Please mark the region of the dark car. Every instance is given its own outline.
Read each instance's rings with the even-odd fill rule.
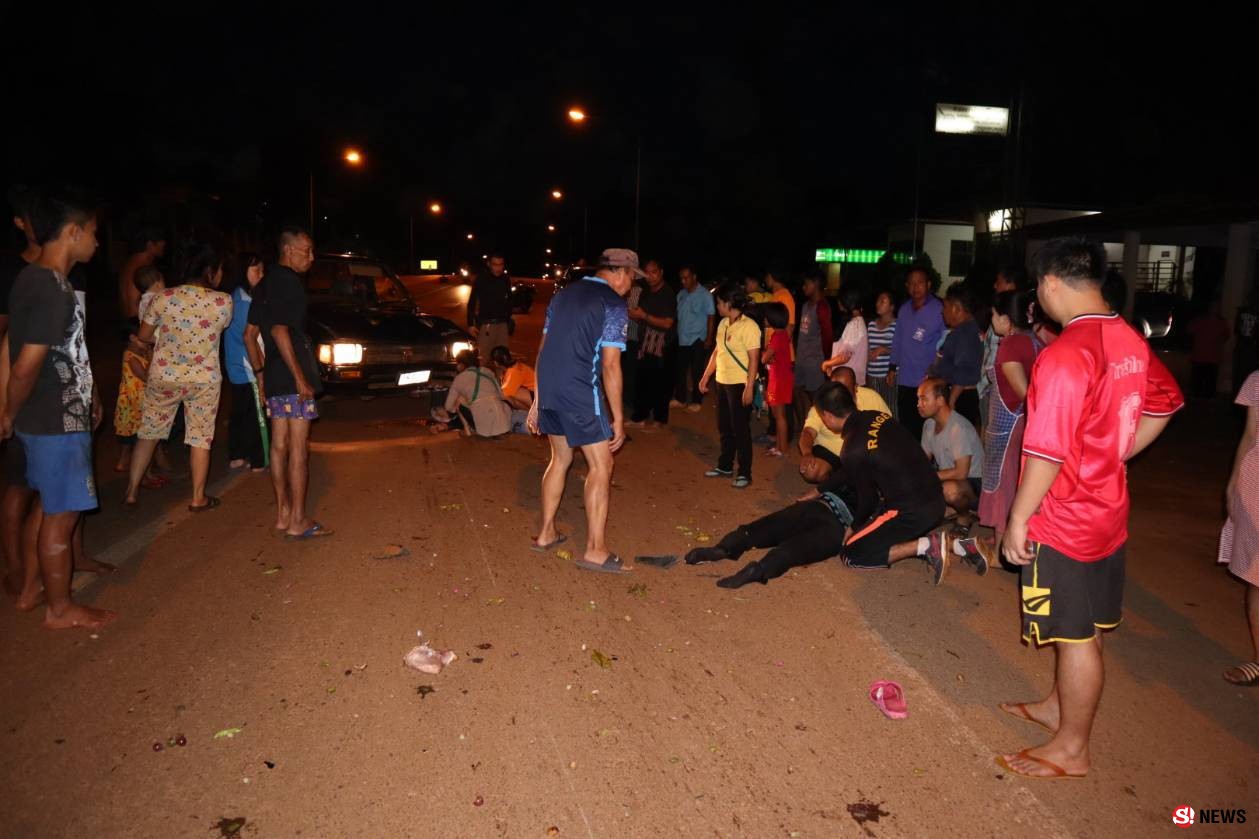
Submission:
[[[391,268],[385,263],[366,257],[344,254],[318,254],[306,278],[309,330],[319,364],[320,376],[326,390],[405,391],[447,388],[455,375],[454,357],[462,350],[474,347],[471,337],[449,320],[423,313]]]

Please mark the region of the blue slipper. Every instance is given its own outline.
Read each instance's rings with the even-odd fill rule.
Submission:
[[[295,535],[291,534],[286,534],[284,539],[295,541],[305,541],[317,538],[327,537],[333,535],[334,531],[324,527],[321,523],[315,522],[312,526],[300,534]]]

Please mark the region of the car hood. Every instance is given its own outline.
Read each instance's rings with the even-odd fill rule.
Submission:
[[[421,313],[411,305],[365,306],[359,304],[311,300],[308,316],[311,334],[316,341],[339,340],[351,340],[362,343],[414,344],[444,343],[468,337],[463,331],[446,319]]]

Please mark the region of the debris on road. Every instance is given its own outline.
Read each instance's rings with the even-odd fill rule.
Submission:
[[[647,585],[643,583],[638,583],[628,587],[627,592],[639,598],[645,598],[648,593]]]
[[[401,545],[397,544],[386,544],[380,553],[371,557],[372,559],[379,560],[398,558],[406,557],[410,555],[410,550]]]
[[[221,729],[213,735],[213,739],[221,739],[225,738],[229,739],[233,738],[237,734],[242,733],[243,729],[236,727]]]
[[[603,669],[610,669],[616,658],[615,656],[610,656],[596,649],[591,651],[591,659]]]
[[[423,701],[429,694],[435,693],[438,689],[430,685],[424,684],[416,687],[416,693],[420,696]]]
[[[243,829],[247,822],[246,818],[242,817],[231,818],[221,818],[219,822],[213,825],[211,829],[217,829],[220,833],[220,837],[234,837]]]
[[[457,658],[456,654],[450,650],[438,651],[431,648],[426,642],[411,649],[404,657],[404,663],[409,667],[423,673],[435,675]]]
[[[560,559],[564,561],[572,561],[573,557],[572,553],[567,549],[561,549],[556,552],[556,556]]]

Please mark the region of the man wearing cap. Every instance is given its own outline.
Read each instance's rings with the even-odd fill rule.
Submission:
[[[624,249],[605,249],[594,273],[562,289],[548,305],[536,372],[538,392],[527,421],[531,432],[549,436],[552,457],[542,479],[542,525],[530,548],[545,553],[568,539],[557,531],[555,521],[575,447],[581,448],[588,466],[584,497],[587,520],[587,546],[576,564],[582,569],[621,574],[631,569],[606,547],[605,538],[614,454],[625,442],[620,357],[626,343],[628,312],[624,298],[636,277],[643,277],[636,252]]]

